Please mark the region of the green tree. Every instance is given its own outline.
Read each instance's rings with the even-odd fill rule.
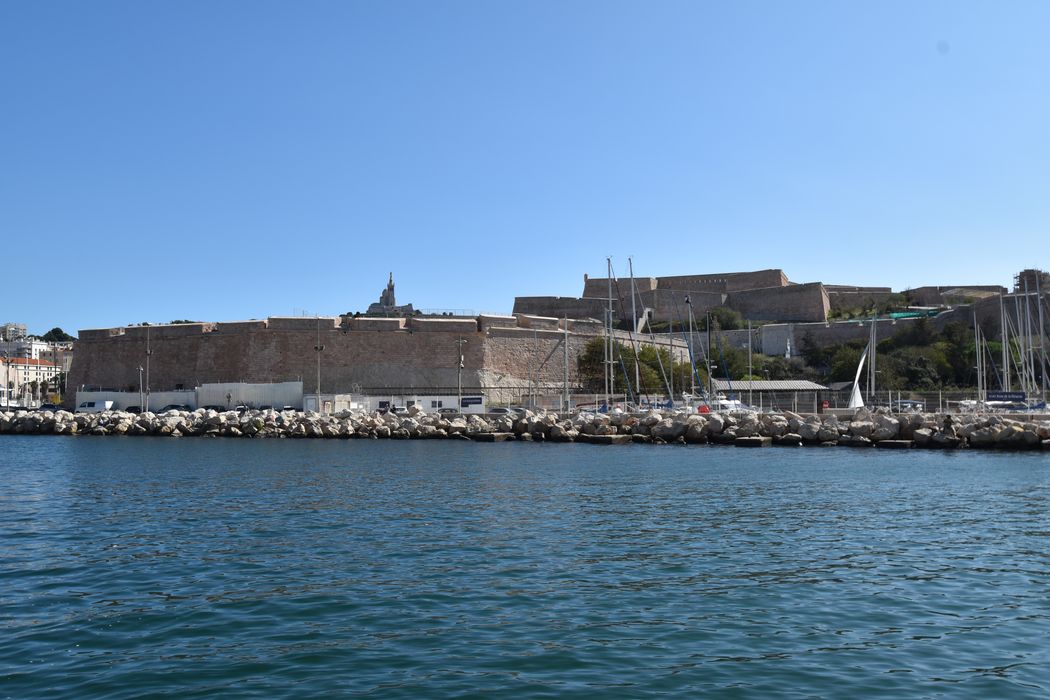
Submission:
[[[616,386],[623,392],[629,384],[635,395],[667,395],[667,379],[672,372],[676,395],[689,383],[692,370],[688,362],[672,362],[671,355],[668,350],[641,343],[637,358],[633,347],[619,342],[613,342],[613,364]],[[581,385],[584,391],[596,394],[605,390],[605,337],[594,337],[587,343],[577,362]],[[702,383],[706,383],[706,377],[702,371],[698,374]],[[635,387],[636,365],[639,385]]]
[[[746,327],[746,319],[737,311],[728,307],[719,306],[712,308],[705,314],[697,318],[697,325],[698,330],[706,332],[708,319],[710,316],[712,331],[720,330],[737,330]]]
[[[850,381],[854,379],[863,349],[853,344],[844,344],[837,346],[831,359],[830,368],[830,381]]]
[[[59,327],[55,327],[42,336],[43,340],[51,343],[62,342],[70,342],[77,339],[68,334]]]

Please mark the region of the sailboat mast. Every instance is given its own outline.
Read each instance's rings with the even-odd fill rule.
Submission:
[[[607,257],[607,285],[608,295],[607,299],[608,303],[607,314],[607,346],[606,369],[606,406],[607,410],[611,410],[611,394],[614,390],[614,384],[612,364],[613,360],[613,355],[612,318],[613,320],[612,274],[611,257]]]
[[[1001,332],[1003,377],[1001,387],[1003,391],[1011,391],[1011,382],[1009,365],[1008,334],[1003,296],[1000,293],[1000,314]]]
[[[1041,399],[1045,404],[1046,398],[1047,381],[1046,372],[1047,358],[1045,340],[1045,331],[1043,309],[1043,304],[1040,280],[1041,274],[1036,274],[1036,296],[1038,312],[1038,324],[1041,356],[1040,361],[1041,389]]]
[[[876,312],[873,311],[869,336],[868,378],[867,397],[869,402],[873,402],[877,399],[876,388],[876,339],[877,335],[876,326]]]
[[[711,329],[712,321],[710,311],[708,311],[706,317],[706,327],[707,343],[705,352],[706,366],[709,383],[708,387],[709,393],[709,399],[713,401],[717,395],[715,391],[711,359],[712,349],[712,336]]]
[[[673,343],[674,339],[673,318],[669,319],[668,338],[668,348],[670,360],[669,383],[669,398],[672,409],[674,406],[674,372],[675,356]]]
[[[748,319],[748,362],[749,396],[748,402],[749,406],[753,406],[753,380],[754,382],[752,367],[752,348],[753,342],[751,321]]]
[[[690,393],[695,395],[695,372],[691,370],[695,365],[693,346],[694,338],[693,316],[690,297],[687,293],[685,299],[688,315],[688,349],[690,365]]]
[[[631,289],[631,307],[632,311],[630,332],[635,356],[635,392],[639,397],[640,401],[640,349],[634,339],[634,334],[637,330],[638,325],[636,309],[635,292],[635,285],[633,273],[633,259],[628,257]]]
[[[976,378],[977,386],[977,393],[976,398],[978,402],[982,401],[981,382],[981,357],[980,334],[977,322],[976,308],[973,309],[973,323],[975,343],[975,354],[976,364],[975,369],[977,374]]]

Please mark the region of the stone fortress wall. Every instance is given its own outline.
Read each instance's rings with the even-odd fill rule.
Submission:
[[[791,283],[781,269],[769,269],[760,271],[660,277],[634,278],[635,306],[640,317],[645,307],[652,310],[651,320],[658,322],[684,323],[688,320],[687,297],[695,318],[721,305],[736,310],[747,318],[758,321],[826,321],[830,306],[828,294],[820,283],[800,284]],[[603,318],[609,301],[609,278],[591,278],[585,275],[583,297],[515,297],[514,313],[543,314],[553,316]],[[613,280],[612,293],[615,319],[631,318],[631,282],[627,279]]]
[[[464,340],[463,391],[522,388],[533,384],[561,389],[563,378],[565,327],[568,333],[570,387],[578,384],[577,360],[588,341],[601,334],[605,309],[608,280],[585,278],[585,292],[601,292],[602,298],[517,297],[513,316],[439,317],[272,317],[264,320],[121,327],[81,331],[67,383],[69,387],[138,391],[140,368],[150,361],[149,384],[151,391],[190,389],[205,383],[302,381],[305,393],[317,392],[317,343],[322,344],[320,393],[454,392],[457,385],[459,340]],[[639,316],[646,307],[654,311],[654,320],[672,321],[676,333],[657,335],[654,343],[671,349],[680,360],[687,356],[681,329],[688,319],[687,296],[696,319],[710,309],[723,305],[737,310],[750,320],[773,321],[754,329],[722,333],[730,344],[771,355],[798,354],[805,337],[822,346],[868,336],[867,321],[828,322],[836,298],[854,300],[891,294],[887,288],[791,284],[779,269],[753,272],[641,279],[635,301]],[[915,299],[944,300],[969,289],[972,305],[951,309],[930,320],[937,328],[953,322],[999,326],[999,287],[961,286],[916,289]],[[614,286],[614,312],[619,319],[630,318],[630,284]],[[917,321],[879,319],[879,338],[886,338]],[[632,343],[629,333],[615,331],[620,342]],[[707,341],[699,332],[692,339],[698,347]],[[747,289],[751,284],[774,285]]]
[[[603,331],[600,323],[523,315],[511,316],[482,316],[468,318],[280,317],[249,321],[124,327],[81,331],[68,381],[70,387],[138,391],[139,367],[145,367],[149,348],[150,390],[191,389],[204,383],[233,382],[265,383],[302,380],[306,394],[317,392],[317,341],[325,347],[321,354],[321,393],[387,393],[395,389],[456,392],[460,341],[464,339],[462,383],[465,391],[529,386],[530,382],[560,388],[563,382],[565,325],[568,333],[570,387],[578,384],[577,359],[587,342]],[[663,339],[656,342],[669,347],[681,358],[686,355],[683,341]],[[628,334],[616,333],[626,343]]]
[[[767,322],[823,323],[836,313],[872,308],[903,297],[908,304],[919,306],[949,306],[967,304],[1008,292],[1000,285],[969,285],[921,287],[896,293],[889,287],[794,283],[779,268],[759,271],[661,277],[635,277],[634,282],[634,301],[638,317],[647,308],[652,310],[651,319],[656,322],[684,323],[688,317],[685,299],[689,299],[694,317],[698,317],[717,307],[733,309],[749,320]],[[603,319],[608,305],[609,279],[585,277],[582,297],[520,296],[515,298],[514,312],[521,313]],[[612,282],[614,318],[627,319],[631,317],[631,283],[629,279],[619,279]],[[1030,288],[1034,292],[1038,274],[1050,284],[1050,277],[1039,271],[1024,271],[1017,276],[1015,288],[1023,281],[1030,281]]]

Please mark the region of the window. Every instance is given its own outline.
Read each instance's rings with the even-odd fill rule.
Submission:
[[[440,400],[432,400],[431,403],[431,408],[441,408],[442,406],[442,401]]]

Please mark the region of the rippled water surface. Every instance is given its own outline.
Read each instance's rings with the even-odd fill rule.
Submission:
[[[1050,692],[1050,456],[1035,454],[888,452],[878,450],[493,444],[446,442],[165,440],[159,439],[0,437],[0,698],[263,697],[642,697],[663,694],[726,697],[1046,697]]]

